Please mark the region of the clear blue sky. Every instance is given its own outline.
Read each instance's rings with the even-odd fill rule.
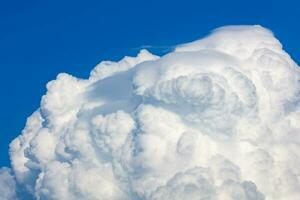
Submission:
[[[48,81],[54,79],[59,72],[67,72],[82,78],[87,77],[91,69],[101,60],[117,60],[126,55],[135,55],[140,47],[144,45],[163,46],[171,46],[175,44],[191,41],[206,35],[212,29],[222,25],[241,24],[260,24],[271,29],[284,45],[285,50],[289,52],[293,59],[300,63],[300,29],[299,22],[300,18],[299,5],[295,1],[268,1],[258,0],[244,1],[240,0],[232,1],[197,0],[193,1],[186,0],[182,1],[141,1],[102,1],[50,0],[46,1],[40,0],[6,1],[0,0],[0,70],[1,75],[0,82],[0,104],[1,108],[0,117],[0,166],[9,166],[8,151],[8,143],[19,134],[24,126],[27,117],[39,107],[40,98],[45,92],[45,86]],[[162,54],[163,49],[149,49],[155,53]]]

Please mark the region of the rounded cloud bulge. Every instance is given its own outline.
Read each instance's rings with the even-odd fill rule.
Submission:
[[[300,68],[284,50],[272,32],[258,25],[253,26],[227,26],[219,28],[203,39],[177,46],[172,52],[160,57],[142,49],[136,57],[125,57],[118,62],[103,61],[93,69],[88,79],[80,79],[68,74],[59,74],[57,79],[47,84],[47,92],[42,98],[40,108],[27,119],[27,123],[21,135],[10,144],[11,169],[4,168],[0,169],[0,199],[7,200],[24,199],[22,193],[39,200],[49,199],[66,200],[76,199],[91,200],[248,200],[298,200],[300,194]]]

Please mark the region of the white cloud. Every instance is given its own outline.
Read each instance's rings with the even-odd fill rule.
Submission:
[[[300,81],[300,72],[298,66],[282,48],[281,44],[270,31],[260,26],[230,26],[217,29],[205,38],[191,43],[180,45],[172,52],[160,57],[143,50],[135,57],[126,57],[118,62],[105,61],[96,66],[88,80],[79,79],[67,74],[60,74],[57,79],[47,85],[47,94],[42,98],[41,107],[29,118],[22,134],[10,144],[10,153],[12,164],[12,175],[5,169],[1,174],[0,183],[4,185],[3,194],[14,194],[15,186],[14,175],[18,184],[36,199],[115,199],[243,199],[248,200],[267,199],[296,200],[300,195]]]
[[[11,170],[7,168],[3,167],[4,168],[0,168],[0,200],[17,200],[16,193],[16,183],[14,178],[11,173]]]

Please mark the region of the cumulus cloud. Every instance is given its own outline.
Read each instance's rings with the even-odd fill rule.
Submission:
[[[17,200],[16,193],[16,183],[14,178],[11,173],[11,170],[7,168],[3,167],[4,168],[0,168],[0,200]]]
[[[63,199],[110,200],[141,199],[166,200],[186,199],[249,200],[297,200],[300,195],[300,73],[298,66],[282,48],[281,44],[270,31],[260,26],[226,26],[215,30],[207,37],[193,42],[177,46],[174,51],[160,57],[143,50],[135,57],[126,57],[119,62],[105,61],[96,66],[88,79],[80,79],[67,74],[61,74],[47,85],[47,92],[42,98],[41,107],[28,118],[26,126],[20,135],[10,144],[11,170],[5,168],[0,171],[0,199],[14,199],[17,185],[34,199]]]

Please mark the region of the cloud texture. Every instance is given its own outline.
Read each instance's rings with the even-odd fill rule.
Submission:
[[[126,57],[118,62],[105,61],[96,66],[87,80],[79,79],[67,74],[61,74],[47,85],[48,92],[42,99],[40,108],[28,118],[26,126],[19,137],[10,144],[11,170],[4,168],[0,170],[0,199],[15,199],[19,187],[34,199],[47,199],[70,200],[78,199],[93,200],[182,200],[298,200],[300,195],[300,72],[298,66],[282,48],[281,44],[270,31],[260,26],[227,26],[217,29],[204,39],[178,46],[174,51],[160,57],[143,50],[135,57]]]

